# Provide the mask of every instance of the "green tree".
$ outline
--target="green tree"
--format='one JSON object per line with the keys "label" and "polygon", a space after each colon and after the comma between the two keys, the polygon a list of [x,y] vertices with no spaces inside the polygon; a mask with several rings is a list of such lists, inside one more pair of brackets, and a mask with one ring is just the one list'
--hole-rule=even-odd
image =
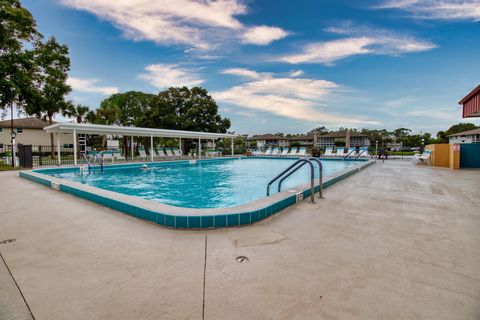
{"label": "green tree", "polygon": [[[68,50],[67,46],[59,44],[54,37],[50,37],[46,42],[39,43],[35,49],[35,60],[37,71],[34,79],[37,90],[34,104],[28,105],[24,108],[27,114],[34,115],[48,119],[49,123],[52,124],[54,115],[62,110],[66,110],[70,106],[70,102],[65,100],[66,96],[70,93],[71,87],[66,83],[68,76],[68,72],[70,68],[70,60],[68,54]],[[53,155],[54,143],[53,134],[51,134],[51,146]]]}
{"label": "green tree", "polygon": [[76,122],[79,123],[86,123],[88,118],[92,117],[92,112],[88,106],[86,106],[79,104],[76,105],[70,104],[63,110],[62,111],[63,116],[71,118],[75,118]]}
{"label": "green tree", "polygon": [[448,143],[449,141],[447,134],[445,131],[438,131],[436,135],[438,143]]}
{"label": "green tree", "polygon": [[34,91],[33,80],[35,69],[34,54],[32,49],[41,38],[41,34],[36,31],[36,23],[29,11],[22,7],[19,0],[0,0],[0,111],[5,112],[6,108],[15,105],[20,109],[26,105],[34,103]]}
{"label": "green tree", "polygon": [[146,127],[208,132],[225,133],[231,124],[229,118],[222,118],[218,112],[218,106],[215,101],[204,88],[196,87],[190,89],[186,87],[180,88],[169,88],[168,90],[161,92],[152,100],[148,109],[142,117],[141,124]]}
{"label": "green tree", "polygon": [[478,128],[475,124],[471,123],[458,123],[460,124],[452,125],[446,132],[446,136],[458,133],[465,131],[473,130]]}
{"label": "green tree", "polygon": [[115,94],[102,101],[99,108],[96,113],[96,121],[100,124],[130,126],[140,126],[145,113],[147,111],[151,101],[156,95],[135,91],[130,91],[128,92]]}

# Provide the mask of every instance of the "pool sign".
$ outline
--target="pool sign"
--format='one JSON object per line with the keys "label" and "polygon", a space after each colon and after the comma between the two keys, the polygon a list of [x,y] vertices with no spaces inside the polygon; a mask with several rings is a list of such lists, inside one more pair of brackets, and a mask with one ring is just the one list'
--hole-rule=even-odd
{"label": "pool sign", "polygon": [[119,140],[107,140],[107,149],[118,149],[119,147]]}

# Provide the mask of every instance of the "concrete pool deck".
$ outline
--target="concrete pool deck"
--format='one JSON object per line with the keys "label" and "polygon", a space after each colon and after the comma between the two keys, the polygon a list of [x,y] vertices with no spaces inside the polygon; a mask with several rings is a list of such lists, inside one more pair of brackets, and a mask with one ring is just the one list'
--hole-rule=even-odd
{"label": "concrete pool deck", "polygon": [[[0,244],[0,319],[249,319],[480,319],[480,171],[470,170],[455,171],[413,166],[409,161],[381,161],[325,190],[325,199],[314,205],[305,201],[252,226],[204,231],[169,230],[20,178],[16,172],[0,172],[0,241],[13,239],[17,241]],[[234,259],[245,255],[250,260],[241,264]]]}

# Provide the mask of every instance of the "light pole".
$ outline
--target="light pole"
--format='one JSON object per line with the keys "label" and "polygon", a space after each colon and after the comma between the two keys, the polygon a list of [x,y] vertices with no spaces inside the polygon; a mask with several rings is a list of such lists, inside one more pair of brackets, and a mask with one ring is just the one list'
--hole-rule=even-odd
{"label": "light pole", "polygon": [[14,128],[13,123],[14,125],[13,118],[13,103],[11,103],[11,144],[12,162],[12,166],[14,169],[15,165],[15,143],[16,133],[14,132]]}

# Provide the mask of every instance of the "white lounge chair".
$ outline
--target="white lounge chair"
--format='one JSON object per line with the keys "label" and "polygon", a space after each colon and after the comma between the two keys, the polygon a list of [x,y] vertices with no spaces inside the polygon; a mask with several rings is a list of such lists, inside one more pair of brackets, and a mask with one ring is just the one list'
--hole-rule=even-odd
{"label": "white lounge chair", "polygon": [[432,151],[430,150],[424,150],[422,154],[415,154],[412,159],[412,163],[416,164],[421,163],[428,165],[430,164],[430,159]]}
{"label": "white lounge chair", "polygon": [[253,156],[257,156],[261,155],[261,150],[257,149],[254,149],[253,153],[252,151]]}
{"label": "white lounge chair", "polygon": [[167,157],[163,149],[164,148],[160,148],[160,149],[155,150],[155,155],[157,159],[165,159]]}
{"label": "white lounge chair", "polygon": [[297,155],[298,148],[292,148],[288,154],[288,157],[296,157]]}
{"label": "white lounge chair", "polygon": [[271,156],[278,156],[279,152],[280,151],[278,147],[275,147],[272,151]]}
{"label": "white lounge chair", "polygon": [[137,157],[144,160],[148,160],[149,155],[147,154],[143,148],[139,148],[138,150],[139,152],[139,156]]}
{"label": "white lounge chair", "polygon": [[298,151],[297,156],[303,157],[307,156],[306,149],[305,147],[300,147]]}
{"label": "white lounge chair", "polygon": [[289,150],[288,148],[284,148],[282,151],[282,154],[281,152],[280,156],[285,157],[288,155]]}
{"label": "white lounge chair", "polygon": [[102,153],[102,158],[104,162],[107,161],[107,160],[112,162],[112,164],[114,160],[113,153],[110,151],[105,151],[103,152]]}
{"label": "white lounge chair", "polygon": [[165,148],[165,150],[167,158],[175,158],[175,156],[170,148]]}
{"label": "white lounge chair", "polygon": [[175,157],[180,158],[183,156],[183,155],[180,149],[174,148],[172,148],[172,153],[173,153]]}
{"label": "white lounge chair", "polygon": [[344,149],[345,148],[337,148],[337,151],[336,156],[339,157],[343,157],[345,156]]}
{"label": "white lounge chair", "polygon": [[266,156],[270,156],[272,153],[272,148],[267,148],[267,150],[261,155]]}
{"label": "white lounge chair", "polygon": [[126,162],[126,158],[121,154],[120,150],[115,150],[113,151],[112,152],[113,160],[116,161],[121,160]]}
{"label": "white lounge chair", "polygon": [[332,151],[333,153],[333,148],[331,147],[327,147],[325,150],[324,156],[328,157],[332,157],[333,156]]}

